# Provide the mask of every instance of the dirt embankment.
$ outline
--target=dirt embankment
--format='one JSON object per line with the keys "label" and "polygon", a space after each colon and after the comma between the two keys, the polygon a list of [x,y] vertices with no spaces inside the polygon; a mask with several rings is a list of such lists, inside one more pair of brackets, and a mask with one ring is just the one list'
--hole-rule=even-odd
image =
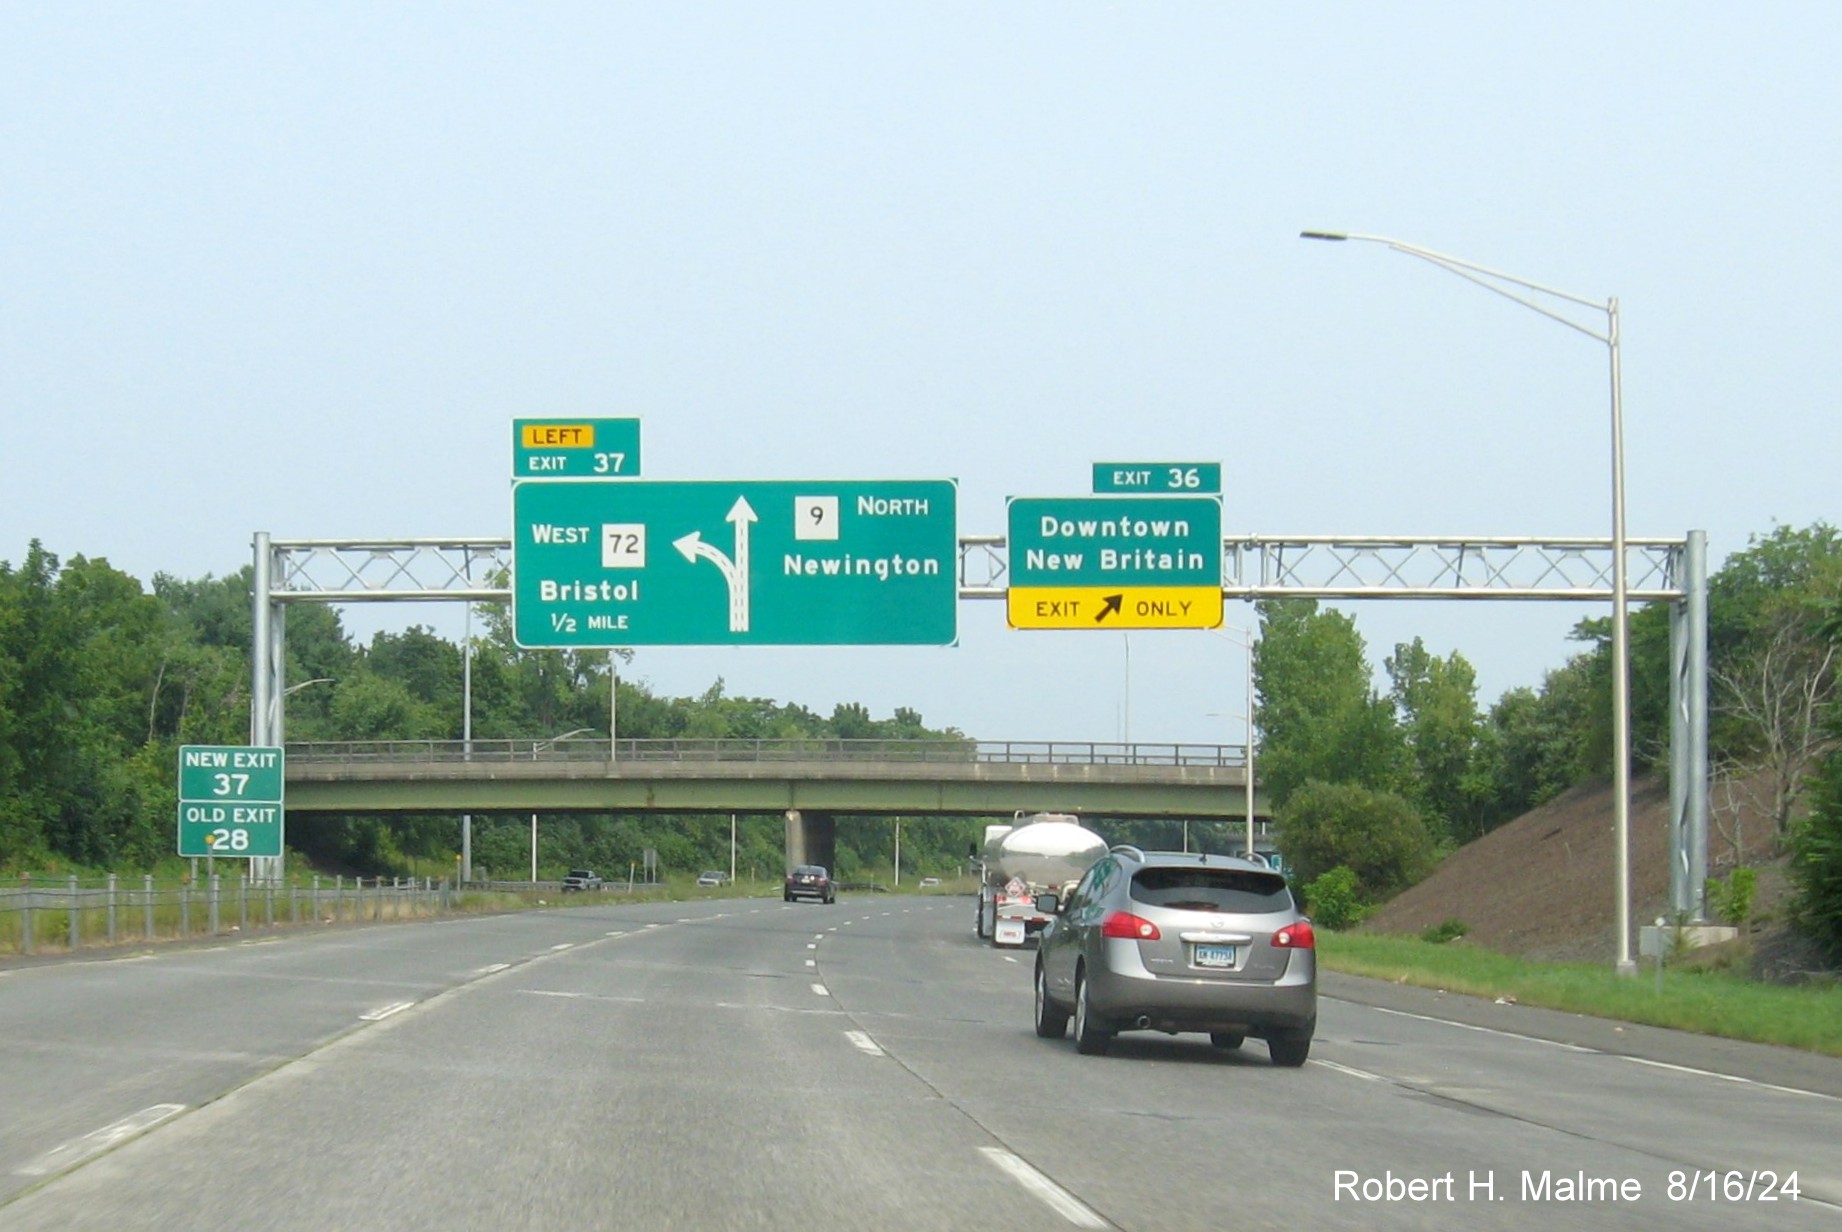
{"label": "dirt embankment", "polygon": [[[1364,926],[1373,931],[1415,934],[1454,917],[1468,926],[1467,941],[1492,949],[1543,961],[1595,961],[1615,955],[1615,826],[1610,783],[1595,783],[1576,788],[1451,854],[1431,877],[1379,908]],[[1633,780],[1628,832],[1634,954],[1637,927],[1669,914],[1669,807],[1667,781],[1646,775]],[[1782,921],[1785,891],[1770,819],[1742,811],[1747,863],[1762,865],[1758,907],[1769,925]],[[1733,843],[1710,825],[1710,876],[1724,876],[1735,863]]]}

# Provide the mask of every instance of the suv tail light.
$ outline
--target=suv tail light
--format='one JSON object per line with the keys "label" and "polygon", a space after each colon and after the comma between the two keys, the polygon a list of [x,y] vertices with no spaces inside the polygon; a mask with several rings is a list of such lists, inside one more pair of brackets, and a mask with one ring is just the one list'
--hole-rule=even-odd
{"label": "suv tail light", "polygon": [[1301,920],[1278,931],[1273,935],[1272,944],[1274,948],[1284,948],[1315,949],[1315,934],[1310,922]]}
{"label": "suv tail light", "polygon": [[1114,911],[1104,918],[1101,925],[1102,937],[1146,941],[1161,940],[1161,933],[1157,926],[1150,921],[1131,913],[1120,911]]}

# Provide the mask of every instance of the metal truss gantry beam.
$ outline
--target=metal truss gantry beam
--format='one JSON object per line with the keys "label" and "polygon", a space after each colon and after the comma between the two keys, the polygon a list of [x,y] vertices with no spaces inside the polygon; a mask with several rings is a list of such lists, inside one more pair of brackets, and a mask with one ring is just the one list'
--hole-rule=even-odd
{"label": "metal truss gantry beam", "polygon": [[[1610,539],[1516,538],[1470,536],[1244,536],[1224,538],[1222,591],[1227,598],[1610,600],[1612,596],[1612,547]],[[510,587],[495,584],[511,572],[511,541],[484,536],[472,539],[326,540],[272,540],[271,594],[277,602],[509,601]],[[1687,598],[1684,561],[1691,537],[1627,542],[1629,595],[1635,601],[1675,601]],[[1006,541],[1002,536],[972,536],[959,539],[958,582],[961,599],[1004,599],[1009,568]]]}
{"label": "metal truss gantry beam", "polygon": [[[1222,587],[1225,598],[1612,601],[1614,544],[1607,538],[1448,536],[1275,536],[1251,534],[1224,538]],[[503,537],[367,540],[274,540],[260,531],[255,537],[252,745],[282,744],[284,606],[298,602],[510,601],[511,540]],[[1707,868],[1707,584],[1705,532],[1693,531],[1681,539],[1627,539],[1625,567],[1629,600],[1671,602],[1671,900],[1674,911],[1699,920]],[[958,594],[966,600],[1003,600],[1010,562],[1004,536],[972,536],[958,540]]]}

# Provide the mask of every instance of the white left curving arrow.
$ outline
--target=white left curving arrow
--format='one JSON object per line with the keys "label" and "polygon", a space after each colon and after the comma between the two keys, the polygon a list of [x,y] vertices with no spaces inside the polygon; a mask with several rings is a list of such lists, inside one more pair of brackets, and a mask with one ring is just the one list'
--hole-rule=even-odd
{"label": "white left curving arrow", "polygon": [[744,496],[740,496],[725,517],[733,526],[735,553],[734,560],[701,539],[701,532],[695,531],[674,541],[673,545],[692,563],[701,558],[717,565],[725,578],[729,599],[729,628],[731,632],[744,633],[750,630],[749,592],[748,587],[750,525],[759,518]]}

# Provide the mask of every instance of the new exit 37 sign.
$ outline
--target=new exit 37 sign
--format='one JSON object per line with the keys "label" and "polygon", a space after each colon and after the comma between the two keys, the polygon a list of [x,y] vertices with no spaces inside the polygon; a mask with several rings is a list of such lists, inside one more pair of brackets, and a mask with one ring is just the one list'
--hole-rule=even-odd
{"label": "new exit 37 sign", "polygon": [[518,645],[532,648],[578,648],[652,645],[951,644],[957,639],[958,553],[955,483],[944,481],[643,481],[600,483],[514,483],[513,585],[514,633]]}
{"label": "new exit 37 sign", "polygon": [[1098,496],[1074,498],[1011,498],[1008,507],[1008,624],[1021,629],[1099,629],[1214,628],[1222,623],[1220,501],[1212,497],[1145,496],[1123,497]]}
{"label": "new exit 37 sign", "polygon": [[207,856],[246,857],[281,857],[284,821],[284,751],[278,746],[182,746],[179,752],[178,854],[182,857]]}

